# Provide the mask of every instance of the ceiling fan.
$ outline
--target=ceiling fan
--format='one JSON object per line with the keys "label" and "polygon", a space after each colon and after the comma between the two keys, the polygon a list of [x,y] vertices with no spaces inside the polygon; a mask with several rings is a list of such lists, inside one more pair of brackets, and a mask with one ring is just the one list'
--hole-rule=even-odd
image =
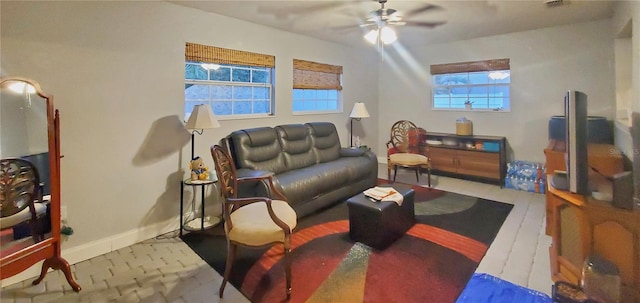
{"label": "ceiling fan", "polygon": [[430,4],[411,10],[404,14],[399,13],[397,10],[385,7],[387,0],[376,0],[381,5],[380,9],[369,12],[369,18],[359,27],[374,27],[363,37],[373,44],[380,43],[389,44],[395,42],[397,39],[397,35],[390,26],[416,26],[432,28],[447,23],[443,21],[437,22],[413,21],[404,20],[404,18],[408,18],[427,11],[440,9],[441,7],[436,5]]}

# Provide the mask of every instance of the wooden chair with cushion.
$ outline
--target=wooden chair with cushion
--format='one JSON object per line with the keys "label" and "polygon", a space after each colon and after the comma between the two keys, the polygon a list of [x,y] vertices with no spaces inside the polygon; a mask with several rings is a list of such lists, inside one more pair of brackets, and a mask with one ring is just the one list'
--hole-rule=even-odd
{"label": "wooden chair with cushion", "polygon": [[410,121],[406,120],[400,120],[393,124],[390,135],[390,140],[386,143],[387,147],[388,173],[388,180],[390,181],[391,168],[394,172],[393,181],[395,181],[398,167],[410,168],[415,170],[416,179],[419,183],[419,174],[421,174],[423,168],[427,170],[428,178],[428,186],[431,187],[431,172],[430,159],[420,153],[419,147],[421,134],[427,133],[424,129],[418,127]]}
{"label": "wooden chair with cushion", "polygon": [[29,222],[32,237],[34,242],[39,242],[43,240],[44,236],[38,220],[46,215],[46,205],[38,202],[42,202],[42,188],[37,168],[29,161],[19,158],[6,158],[0,160],[0,230],[11,228],[23,222]]}
{"label": "wooden chair with cushion", "polygon": [[[251,248],[262,248],[270,246],[276,243],[282,243],[284,247],[284,255],[287,299],[291,297],[291,261],[290,256],[291,234],[297,223],[297,214],[290,206],[286,199],[273,184],[272,175],[238,179],[234,162],[225,149],[215,144],[211,149],[212,154],[223,200],[223,209],[224,229],[227,241],[227,256],[223,280],[218,294],[222,299],[224,289],[229,277],[235,254],[238,245]],[[278,200],[263,197],[237,198],[237,184],[244,181],[264,181],[270,186],[272,197],[278,197]]]}

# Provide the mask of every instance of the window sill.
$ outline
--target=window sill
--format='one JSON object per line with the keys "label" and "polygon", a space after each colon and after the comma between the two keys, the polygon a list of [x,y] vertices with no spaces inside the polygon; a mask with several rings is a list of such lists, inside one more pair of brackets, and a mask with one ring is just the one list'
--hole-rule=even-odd
{"label": "window sill", "polygon": [[226,116],[216,115],[217,119],[222,121],[227,120],[239,120],[252,119],[273,118],[276,116],[272,114],[261,114],[259,115],[230,115]]}
{"label": "window sill", "polygon": [[436,111],[440,111],[461,112],[475,112],[490,113],[488,112],[495,113],[511,113],[510,109],[503,109],[499,110],[489,109],[474,109],[468,110],[464,109],[444,108],[432,108],[432,110]]}
{"label": "window sill", "polygon": [[292,115],[295,116],[311,115],[330,114],[336,114],[343,113],[343,111],[306,111],[304,112],[293,112]]}

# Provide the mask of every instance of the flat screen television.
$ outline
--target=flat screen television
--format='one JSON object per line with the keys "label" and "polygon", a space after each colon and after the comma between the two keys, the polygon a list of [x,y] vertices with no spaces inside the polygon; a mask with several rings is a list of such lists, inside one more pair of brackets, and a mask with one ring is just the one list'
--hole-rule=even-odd
{"label": "flat screen television", "polygon": [[566,174],[555,174],[551,181],[553,186],[558,189],[565,190],[569,190],[570,192],[584,195],[589,194],[588,177],[587,140],[587,94],[577,91],[567,91],[564,99],[565,123],[565,142],[566,146],[565,153],[566,169]]}

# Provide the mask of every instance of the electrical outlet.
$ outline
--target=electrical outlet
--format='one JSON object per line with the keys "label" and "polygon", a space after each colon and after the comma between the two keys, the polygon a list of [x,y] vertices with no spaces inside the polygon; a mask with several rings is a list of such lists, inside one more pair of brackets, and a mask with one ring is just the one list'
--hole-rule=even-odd
{"label": "electrical outlet", "polygon": [[61,206],[60,211],[61,209],[61,220],[66,221],[67,219],[67,206]]}

